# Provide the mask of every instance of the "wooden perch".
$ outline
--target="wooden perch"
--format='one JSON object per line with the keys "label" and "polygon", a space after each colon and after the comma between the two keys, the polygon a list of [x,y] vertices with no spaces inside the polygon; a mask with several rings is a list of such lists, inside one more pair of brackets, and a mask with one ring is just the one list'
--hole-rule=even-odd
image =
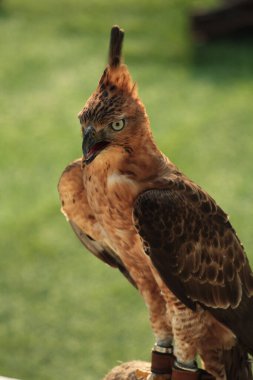
{"label": "wooden perch", "polygon": [[151,365],[149,362],[139,361],[130,361],[132,362],[123,363],[119,366],[115,367],[105,376],[103,380],[150,380],[169,380],[170,376],[165,375],[161,376],[157,375],[150,377],[151,373],[150,371]]}

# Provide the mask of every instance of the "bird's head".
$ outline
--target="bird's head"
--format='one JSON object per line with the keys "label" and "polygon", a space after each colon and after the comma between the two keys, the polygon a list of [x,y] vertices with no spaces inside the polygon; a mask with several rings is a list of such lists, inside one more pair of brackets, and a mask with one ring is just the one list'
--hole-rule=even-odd
{"label": "bird's head", "polygon": [[136,85],[132,80],[126,65],[122,63],[121,53],[124,33],[118,26],[113,26],[111,32],[109,54],[109,61],[100,80],[97,88],[88,100],[83,109],[78,115],[82,126],[83,142],[82,147],[85,164],[89,164],[102,152],[109,152],[112,147],[120,147],[123,151],[130,152],[138,148],[145,134],[150,133],[148,118],[143,105],[138,97]]}

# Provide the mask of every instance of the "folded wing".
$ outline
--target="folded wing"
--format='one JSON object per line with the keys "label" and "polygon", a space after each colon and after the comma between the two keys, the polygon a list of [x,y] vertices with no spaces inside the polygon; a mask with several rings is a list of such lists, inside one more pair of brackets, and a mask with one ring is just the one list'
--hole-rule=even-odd
{"label": "folded wing", "polygon": [[197,304],[207,309],[221,322],[231,329],[246,347],[249,352],[253,353],[253,275],[242,246],[226,215],[208,195],[197,186],[181,177],[168,182],[168,188],[149,190],[143,193],[137,198],[134,208],[134,218],[137,229],[143,241],[143,247],[163,280],[168,287],[185,305],[195,311]]}
{"label": "folded wing", "polygon": [[99,259],[112,267],[119,269],[132,285],[136,286],[132,278],[119,257],[110,247],[103,242],[103,238],[100,227],[88,203],[86,195],[86,190],[83,183],[82,172],[82,164],[80,159],[67,166],[62,175],[59,181],[58,188],[62,206],[61,210],[70,224],[76,235],[85,247]]}

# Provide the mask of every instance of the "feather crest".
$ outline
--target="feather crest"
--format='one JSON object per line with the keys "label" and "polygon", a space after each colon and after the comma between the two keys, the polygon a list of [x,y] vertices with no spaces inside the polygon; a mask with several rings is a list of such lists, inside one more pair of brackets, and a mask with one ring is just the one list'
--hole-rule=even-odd
{"label": "feather crest", "polygon": [[123,42],[124,36],[124,32],[123,30],[119,28],[120,27],[116,25],[112,27],[111,32],[110,40],[109,53],[109,66],[113,68],[120,66],[121,62],[121,55]]}

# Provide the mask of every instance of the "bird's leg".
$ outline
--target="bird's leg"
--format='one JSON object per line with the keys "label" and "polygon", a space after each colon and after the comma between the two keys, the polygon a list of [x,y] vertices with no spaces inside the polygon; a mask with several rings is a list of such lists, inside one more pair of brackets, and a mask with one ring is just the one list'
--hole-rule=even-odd
{"label": "bird's leg", "polygon": [[124,257],[124,261],[125,265],[131,276],[134,280],[139,291],[142,295],[149,312],[150,323],[154,334],[156,339],[157,344],[165,347],[170,346],[172,339],[172,328],[171,323],[167,315],[167,309],[165,300],[150,268],[148,261],[145,256],[140,259],[142,260],[137,260],[135,255],[130,255],[128,251],[128,256]]}
{"label": "bird's leg", "polygon": [[172,341],[172,328],[170,322],[167,317],[166,305],[163,297],[159,288],[155,282],[152,283],[154,284],[150,284],[148,289],[142,290],[138,287],[142,294],[149,311],[149,317],[153,333],[154,333],[157,344],[161,346],[166,347],[170,346]]}
{"label": "bird's leg", "polygon": [[172,324],[174,336],[174,351],[176,358],[175,366],[184,370],[187,370],[192,372],[197,371],[197,368],[195,360],[196,352],[196,348],[194,342],[196,339],[195,335],[196,333],[196,324],[200,321],[196,321],[196,317],[194,313],[190,310],[188,311],[185,307],[181,308],[178,304],[178,307],[175,307],[172,317]]}
{"label": "bird's leg", "polygon": [[[171,380],[216,380],[213,376],[203,370],[198,369],[195,359],[197,351],[196,346],[196,341],[198,340],[201,333],[201,322],[199,313],[194,313],[189,309],[182,307],[178,303],[178,307],[174,308],[172,319],[172,325],[174,336],[174,351],[176,358],[172,374]],[[199,330],[195,327],[199,325]]]}
{"label": "bird's leg", "polygon": [[149,311],[150,320],[153,332],[154,332],[156,341],[151,353],[151,369],[152,375],[151,378],[149,373],[146,378],[159,380],[160,379],[166,380],[171,378],[170,377],[174,360],[172,342],[172,328],[167,316],[166,304],[160,290],[155,281],[147,288],[141,290],[141,284],[138,284],[138,287],[142,294],[148,307]]}
{"label": "bird's leg", "polygon": [[173,339],[172,331],[172,327],[169,319],[167,313],[167,309],[166,304],[160,289],[155,280],[149,286],[149,288],[141,291],[144,298],[149,309],[149,312],[152,329],[155,335],[156,341],[151,353],[151,371],[154,376],[165,376],[164,379],[168,377],[171,373],[174,361],[172,341]]}
{"label": "bird's leg", "polygon": [[[171,373],[173,363],[172,360],[172,327],[167,315],[166,304],[160,289],[148,265],[143,270],[144,262],[141,263],[142,267],[137,267],[138,263],[136,262],[129,268],[131,275],[144,299],[149,311],[150,321],[153,332],[155,336],[156,342],[152,351],[151,365],[152,371],[155,374],[161,376],[165,374]],[[141,378],[145,377],[142,371],[141,376],[140,373],[137,377]],[[146,374],[146,379],[150,374],[150,372]],[[166,376],[163,380],[171,377]]]}
{"label": "bird's leg", "polygon": [[[162,289],[164,285],[160,277],[155,270],[153,266],[150,266],[150,269],[153,275],[154,283],[155,288],[156,286],[156,296],[161,300],[159,304],[154,303],[154,293],[151,299],[143,294],[144,297],[149,308],[149,312],[151,323],[152,329],[155,335],[156,340],[152,350],[151,357],[151,369],[153,377],[154,378],[163,376],[165,380],[166,379],[171,377],[172,368],[174,363],[175,357],[173,353],[173,336],[170,311],[168,307],[168,303],[166,299],[166,293],[163,293]],[[158,330],[157,326],[161,321],[165,321],[166,329],[162,329]]]}

